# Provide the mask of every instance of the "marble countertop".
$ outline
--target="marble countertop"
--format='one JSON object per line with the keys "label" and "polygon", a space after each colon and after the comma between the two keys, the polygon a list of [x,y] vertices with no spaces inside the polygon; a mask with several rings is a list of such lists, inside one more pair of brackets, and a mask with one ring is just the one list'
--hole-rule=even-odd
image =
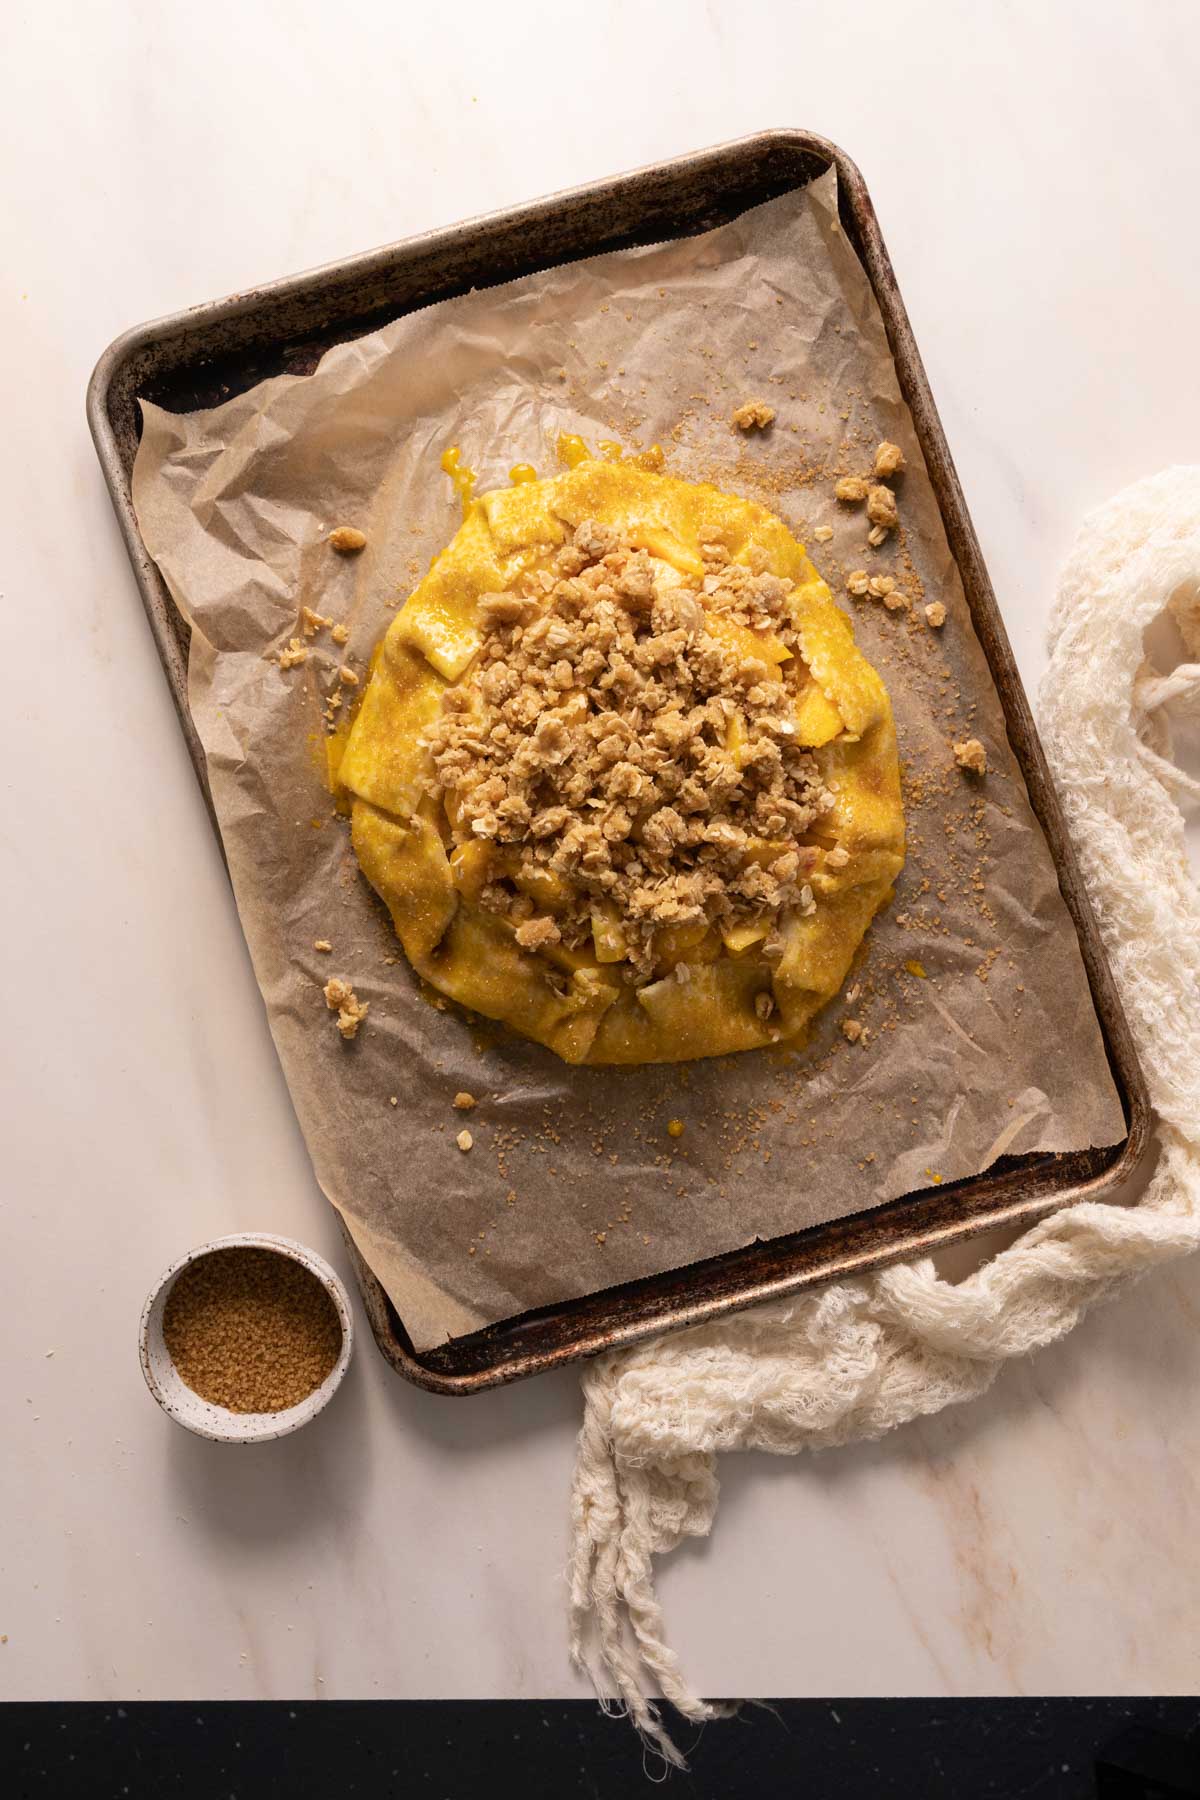
{"label": "marble countertop", "polygon": [[[1200,19],[1188,3],[879,4],[526,6],[418,8],[363,4],[69,4],[53,0],[9,19],[3,303],[3,603],[11,655],[1,718],[8,1021],[3,1036],[4,1252],[0,1262],[0,1694],[13,1698],[569,1695],[562,1577],[578,1389],[570,1371],[466,1402],[432,1398],[400,1383],[365,1340],[342,1393],[314,1427],[250,1452],[191,1439],[161,1416],[142,1387],[134,1336],[144,1292],[177,1253],[218,1232],[264,1227],[300,1236],[346,1267],[334,1222],[315,1185],[268,1033],[229,892],[85,429],[83,391],[96,356],[119,331],[147,317],[481,211],[774,124],[804,124],[841,142],[867,176],[1024,675],[1035,685],[1054,573],[1083,511],[1129,480],[1196,455],[1197,149]],[[716,1536],[667,1560],[661,1579],[671,1632],[701,1692],[794,1694],[1194,1693],[1199,1680],[1192,1570],[1200,1509],[1200,1261],[1154,1277],[1037,1359],[1008,1371],[986,1399],[874,1445],[797,1461],[730,1459]]]}

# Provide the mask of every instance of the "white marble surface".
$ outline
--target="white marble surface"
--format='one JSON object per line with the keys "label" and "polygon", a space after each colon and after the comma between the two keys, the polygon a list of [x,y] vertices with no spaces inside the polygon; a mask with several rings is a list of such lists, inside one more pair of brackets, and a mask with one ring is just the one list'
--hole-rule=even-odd
{"label": "white marble surface", "polygon": [[[577,1391],[570,1373],[464,1404],[407,1389],[365,1345],[335,1406],[306,1433],[247,1452],[188,1439],[144,1393],[134,1347],[139,1304],[163,1265],[199,1239],[238,1228],[284,1229],[344,1262],[293,1120],[225,883],[83,424],[83,386],[98,352],[123,327],[179,306],[479,211],[772,124],[806,124],[840,141],[866,171],[1026,678],[1036,681],[1052,574],[1083,509],[1133,477],[1196,455],[1200,18],[1189,0],[878,4],[479,5],[95,3],[10,10],[0,140],[6,170],[0,458],[7,677],[0,716],[7,1019],[3,1035],[4,1247],[0,1263],[0,1694],[11,1697],[498,1696],[576,1693],[564,1656],[562,1573]],[[1195,1691],[1200,1262],[1157,1278],[1000,1383],[985,1401],[874,1446],[797,1463],[730,1462],[717,1537],[664,1566],[670,1627],[703,1691],[790,1694]]]}

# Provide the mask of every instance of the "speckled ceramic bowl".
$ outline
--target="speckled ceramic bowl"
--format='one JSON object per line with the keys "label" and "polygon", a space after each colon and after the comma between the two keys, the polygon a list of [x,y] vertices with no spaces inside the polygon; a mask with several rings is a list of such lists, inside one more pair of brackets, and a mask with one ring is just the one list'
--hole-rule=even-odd
{"label": "speckled ceramic bowl", "polygon": [[[264,1233],[240,1233],[218,1238],[195,1248],[168,1268],[147,1298],[140,1323],[140,1358],[144,1376],[151,1393],[169,1417],[192,1432],[212,1440],[239,1443],[262,1442],[291,1434],[321,1412],[343,1379],[353,1353],[353,1319],[346,1289],[333,1269],[316,1253],[290,1238]],[[342,1346],[336,1364],[322,1383],[301,1402],[276,1412],[238,1413],[204,1399],[185,1384],[172,1362],[163,1337],[163,1312],[173,1284],[184,1268],[218,1249],[252,1247],[274,1251],[301,1264],[320,1281],[336,1308],[342,1331]]]}

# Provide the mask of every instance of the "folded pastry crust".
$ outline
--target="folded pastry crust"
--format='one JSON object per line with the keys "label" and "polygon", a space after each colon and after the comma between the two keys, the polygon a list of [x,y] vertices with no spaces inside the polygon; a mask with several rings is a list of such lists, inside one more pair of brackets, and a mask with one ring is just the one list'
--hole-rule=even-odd
{"label": "folded pastry crust", "polygon": [[[683,1061],[795,1040],[841,987],[859,945],[904,863],[904,826],[893,714],[883,681],[855,645],[852,628],[800,545],[778,518],[752,501],[626,464],[587,460],[559,476],[488,493],[471,503],[461,528],[393,621],[379,648],[337,777],[352,797],[352,838],[361,871],[386,904],[412,968],[451,999],[547,1046],[568,1062],[600,1064]],[[703,606],[705,557],[716,545],[731,564],[768,572],[789,585],[782,606],[795,648],[770,674],[784,683],[794,743],[807,747],[824,793],[820,816],[794,840],[803,859],[804,903],[780,907],[761,930],[691,932],[691,946],[636,968],[607,952],[598,927],[595,942],[522,947],[516,920],[480,903],[479,882],[464,878],[463,836],[430,754],[449,688],[473,692],[496,595],[530,593],[532,583],[592,520],[644,553],[669,581],[686,584]]]}

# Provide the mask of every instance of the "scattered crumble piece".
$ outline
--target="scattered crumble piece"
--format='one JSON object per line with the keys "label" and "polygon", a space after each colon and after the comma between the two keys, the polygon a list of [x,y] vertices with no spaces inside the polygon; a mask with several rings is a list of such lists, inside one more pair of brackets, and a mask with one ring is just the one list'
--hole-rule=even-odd
{"label": "scattered crumble piece", "polygon": [[457,1092],[453,1101],[453,1107],[460,1111],[468,1111],[474,1108],[477,1103],[476,1098],[466,1090]]}
{"label": "scattered crumble piece", "polygon": [[912,976],[923,980],[928,978],[927,973],[923,965],[915,959],[906,961],[903,966],[908,974]]}
{"label": "scattered crumble piece", "polygon": [[304,637],[309,638],[314,636],[331,625],[332,621],[328,618],[315,612],[307,606],[302,606],[300,612],[300,622]]}
{"label": "scattered crumble piece", "polygon": [[863,1027],[860,1021],[854,1018],[844,1019],[841,1027],[843,1034],[849,1042],[854,1043],[859,1041],[863,1034]]}
{"label": "scattered crumble piece", "polygon": [[461,1152],[465,1153],[470,1151],[473,1145],[473,1139],[472,1135],[468,1130],[464,1129],[457,1134],[456,1141],[457,1146]]}
{"label": "scattered crumble piece", "polygon": [[331,941],[323,938],[319,938],[313,942],[313,950],[320,953],[331,953],[332,949]]}
{"label": "scattered crumble piece", "polygon": [[905,467],[905,458],[901,447],[885,439],[877,447],[874,460],[874,474],[881,478],[891,478],[902,472]]}
{"label": "scattered crumble piece", "polygon": [[343,685],[355,689],[359,684],[359,677],[357,673],[346,665],[342,665],[338,671],[338,678]]}
{"label": "scattered crumble piece", "polygon": [[349,1040],[354,1038],[362,1021],[367,1017],[370,1002],[360,1002],[351,985],[343,979],[335,977],[325,984],[323,991],[328,1009],[337,1013],[337,1027],[343,1038]]}
{"label": "scattered crumble piece", "polygon": [[683,1135],[685,1127],[683,1121],[677,1118],[673,1118],[668,1121],[667,1128],[668,1135],[677,1139]]}
{"label": "scattered crumble piece", "polygon": [[288,670],[307,661],[309,653],[308,649],[298,637],[293,637],[285,648],[278,653],[278,663],[281,670]]}
{"label": "scattered crumble piece", "polygon": [[866,595],[869,591],[869,578],[865,570],[854,570],[847,576],[846,585],[849,592],[853,595],[861,597]]}
{"label": "scattered crumble piece", "polygon": [[398,1105],[398,1095],[391,1095],[389,1098],[389,1102],[390,1106],[395,1107]]}
{"label": "scattered crumble piece", "polygon": [[972,738],[953,745],[954,756],[959,767],[974,775],[983,776],[987,769],[987,758],[985,746],[976,738]]}
{"label": "scattered crumble piece", "polygon": [[337,623],[331,626],[331,637],[336,644],[343,645],[347,643],[350,635],[349,628],[343,623]]}
{"label": "scattered crumble piece", "polygon": [[857,476],[846,476],[837,481],[834,491],[836,500],[844,504],[858,504],[868,498],[869,484],[864,478]]}
{"label": "scattered crumble piece", "polygon": [[845,867],[850,859],[850,853],[839,843],[827,851],[825,857],[825,864],[827,868],[837,870]]}
{"label": "scattered crumble piece", "polygon": [[833,528],[827,525],[820,525],[815,528],[812,535],[815,541],[823,543],[828,542],[834,537]]}
{"label": "scattered crumble piece", "polygon": [[871,487],[867,496],[867,514],[873,525],[889,530],[898,524],[898,513],[895,496],[887,486],[877,485]]}
{"label": "scattered crumble piece", "polygon": [[739,431],[763,430],[773,422],[776,416],[774,409],[761,400],[751,400],[739,406],[732,415],[732,425]]}
{"label": "scattered crumble piece", "polygon": [[904,592],[893,587],[883,595],[883,604],[888,611],[906,610],[910,609],[910,601]]}
{"label": "scattered crumble piece", "polygon": [[935,629],[940,629],[945,623],[947,615],[946,609],[943,603],[938,600],[925,606],[924,615],[929,626]]}
{"label": "scattered crumble piece", "polygon": [[893,577],[885,575],[871,577],[868,584],[868,590],[872,597],[883,598],[894,591],[896,584]]}
{"label": "scattered crumble piece", "polygon": [[607,1236],[607,1232],[603,1231],[599,1231],[594,1234],[594,1239],[597,1245],[602,1247],[606,1242]]}
{"label": "scattered crumble piece", "polygon": [[884,542],[887,535],[886,529],[880,525],[873,525],[868,534],[868,544],[873,548],[877,548]]}
{"label": "scattered crumble piece", "polygon": [[341,526],[334,529],[329,535],[327,541],[330,547],[336,552],[343,555],[356,554],[364,548],[367,542],[366,535],[359,529],[347,526]]}

